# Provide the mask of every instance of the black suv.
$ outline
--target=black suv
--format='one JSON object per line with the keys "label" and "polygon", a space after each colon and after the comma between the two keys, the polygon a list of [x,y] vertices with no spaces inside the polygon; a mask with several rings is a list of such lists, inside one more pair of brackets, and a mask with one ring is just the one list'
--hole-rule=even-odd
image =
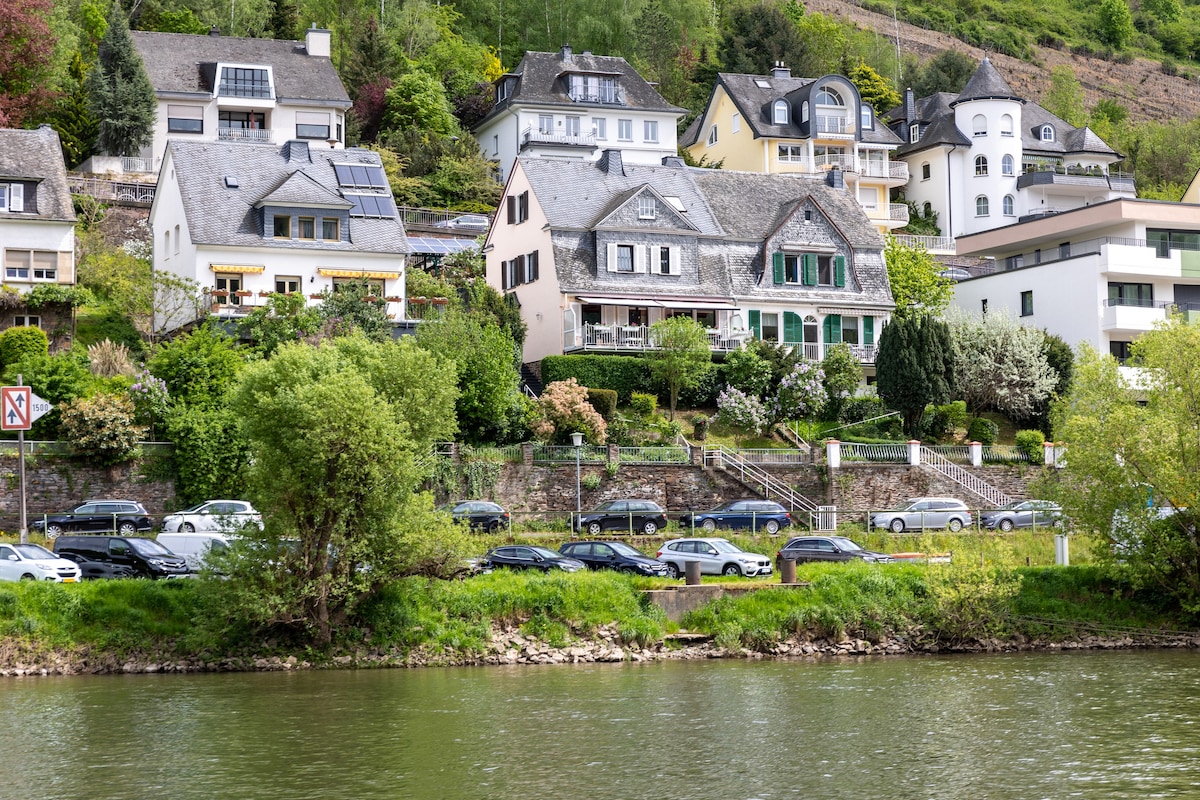
{"label": "black suv", "polygon": [[777,552],[777,559],[784,559],[802,562],[819,561],[847,561],[858,559],[867,562],[888,563],[895,560],[890,555],[866,550],[848,538],[837,536],[804,536],[791,539],[784,547]]}
{"label": "black suv", "polygon": [[113,573],[122,574],[126,571],[117,567],[130,569],[135,576],[154,579],[184,577],[192,574],[184,558],[175,554],[153,539],[128,536],[86,535],[62,535],[54,540],[54,552],[64,557],[79,556],[90,561],[113,565]]}
{"label": "black suv", "polygon": [[577,559],[592,569],[610,569],[649,576],[666,577],[669,569],[665,563],[649,556],[622,542],[583,541],[566,543],[560,547],[559,552],[566,556]]}
{"label": "black suv", "polygon": [[67,531],[90,532],[116,532],[127,535],[152,530],[153,522],[141,503],[124,500],[89,500],[68,512],[49,514],[31,521],[30,528],[35,531],[42,531],[48,539],[54,539],[60,534]]}
{"label": "black suv", "polygon": [[577,530],[586,531],[589,535],[596,536],[605,530],[612,530],[643,533],[652,536],[667,525],[667,518],[662,508],[652,501],[631,499],[608,501],[579,517]]}

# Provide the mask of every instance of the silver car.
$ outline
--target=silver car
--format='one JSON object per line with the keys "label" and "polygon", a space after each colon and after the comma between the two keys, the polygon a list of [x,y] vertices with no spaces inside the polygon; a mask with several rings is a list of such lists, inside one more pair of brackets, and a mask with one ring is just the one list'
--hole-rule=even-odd
{"label": "silver car", "polygon": [[669,576],[675,578],[685,574],[687,562],[699,562],[701,574],[720,574],[730,576],[769,576],[772,572],[772,562],[767,556],[744,552],[726,539],[705,537],[669,540],[659,549],[655,557],[667,564]]}
{"label": "silver car", "polygon": [[888,529],[896,534],[907,530],[921,530],[929,528],[944,528],[956,532],[973,524],[973,517],[965,504],[961,501],[953,498],[933,497],[909,499],[896,508],[875,513],[872,517],[872,527],[880,529]]}
{"label": "silver car", "polygon": [[166,516],[163,521],[162,531],[185,533],[197,531],[235,532],[250,524],[262,529],[262,516],[249,502],[237,500],[213,500],[200,503],[182,511]]}
{"label": "silver car", "polygon": [[1005,533],[1017,528],[1062,526],[1062,509],[1057,504],[1042,500],[1015,500],[999,508],[980,512],[980,523],[988,529],[999,529]]}

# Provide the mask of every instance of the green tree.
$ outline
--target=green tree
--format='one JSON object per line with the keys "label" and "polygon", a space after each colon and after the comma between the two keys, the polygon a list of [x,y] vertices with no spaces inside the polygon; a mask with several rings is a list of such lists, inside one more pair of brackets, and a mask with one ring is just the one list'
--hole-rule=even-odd
{"label": "green tree", "polygon": [[271,14],[267,24],[267,32],[272,38],[287,40],[297,39],[300,28],[298,10],[294,0],[271,0]]}
{"label": "green tree", "polygon": [[168,391],[176,403],[205,408],[213,408],[224,404],[245,362],[236,341],[210,323],[161,345],[148,362],[148,367],[155,376],[166,382]]}
{"label": "green tree", "polygon": [[386,94],[386,107],[383,124],[386,131],[417,130],[428,136],[449,137],[458,134],[458,126],[444,88],[440,81],[423,72],[413,71],[400,76]]}
{"label": "green tree", "polygon": [[896,304],[895,316],[938,314],[947,308],[953,295],[953,282],[941,276],[942,265],[922,247],[906,245],[889,236],[886,242],[884,254],[892,296]]}
{"label": "green tree", "polygon": [[52,356],[40,353],[25,355],[15,362],[5,365],[4,378],[6,385],[15,385],[17,375],[22,376],[25,385],[31,387],[32,392],[53,405],[54,409],[33,423],[30,435],[34,439],[49,440],[58,439],[60,411],[69,402],[88,393],[94,384],[85,353],[80,350],[62,352]]}
{"label": "green tree", "polygon": [[239,324],[239,334],[254,343],[255,349],[265,357],[269,357],[280,345],[290,342],[313,340],[321,330],[322,324],[321,312],[317,308],[308,306],[302,293],[272,294],[264,305],[255,308]]}
{"label": "green tree", "polygon": [[969,410],[976,414],[986,410],[997,410],[1014,419],[1027,418],[1049,397],[1060,377],[1049,365],[1044,352],[1045,336],[1041,330],[1023,326],[1008,314],[996,312],[978,318],[959,313],[951,315],[949,323],[953,340],[955,368],[954,396],[965,401]]}
{"label": "green tree", "polygon": [[249,443],[240,426],[240,419],[230,407],[223,405],[209,407],[176,403],[166,416],[166,436],[174,444],[172,461],[175,477],[176,499],[183,504],[192,504],[216,497],[241,497],[245,491],[245,471],[249,462]]}
{"label": "green tree", "polygon": [[864,62],[861,62],[847,74],[858,90],[863,101],[869,104],[877,114],[881,114],[901,104],[901,98],[899,94],[886,79]]}
{"label": "green tree", "polygon": [[913,439],[919,435],[921,419],[927,404],[945,404],[949,399],[954,376],[953,343],[948,325],[929,314],[917,315],[911,314],[893,318],[880,335],[877,356],[877,385],[879,397],[891,408],[899,412],[903,420],[905,433]]}
{"label": "green tree", "polygon": [[98,393],[89,398],[78,398],[67,403],[60,411],[60,434],[71,446],[76,455],[100,466],[110,466],[128,461],[139,453],[138,445],[147,429],[134,423],[134,406],[128,397],[102,393]]}
{"label": "green tree", "polygon": [[718,58],[728,72],[752,74],[768,74],[772,66],[781,61],[799,72],[804,45],[795,23],[784,13],[777,3],[766,0],[736,5],[722,16],[722,33]]}
{"label": "green tree", "polygon": [[923,97],[940,92],[946,92],[957,94],[963,89],[979,65],[974,59],[957,48],[943,51],[931,59],[918,71],[910,83],[916,97]]}
{"label": "green tree", "polygon": [[726,357],[724,364],[724,376],[727,384],[746,394],[763,399],[773,382],[772,365],[764,359],[757,349],[750,347],[732,351]]}
{"label": "green tree", "polygon": [[81,55],[76,51],[69,68],[67,85],[60,95],[50,116],[51,124],[59,133],[67,169],[74,169],[92,154],[99,130],[97,122],[90,111],[87,87],[87,70]]}
{"label": "green tree", "polygon": [[16,363],[26,356],[47,356],[49,349],[49,341],[46,333],[39,328],[32,326],[17,326],[8,328],[0,334],[0,368]]}
{"label": "green tree", "polygon": [[92,112],[98,121],[99,130],[97,149],[110,155],[135,156],[151,142],[157,107],[155,93],[130,36],[128,24],[120,3],[113,3],[106,34],[100,48],[99,60],[89,77],[88,85]]}
{"label": "green tree", "polygon": [[653,378],[666,384],[669,395],[669,419],[674,420],[680,390],[697,386],[712,366],[711,353],[705,328],[690,317],[677,316],[652,324],[649,335],[654,347],[646,351],[645,357]]}
{"label": "green tree", "polygon": [[1058,65],[1051,70],[1050,86],[1041,104],[1049,111],[1075,127],[1080,127],[1087,124],[1088,120],[1083,89],[1070,66]]}
{"label": "green tree", "polygon": [[0,67],[0,127],[19,128],[35,118],[53,99],[49,81],[54,48],[54,40],[49,22],[53,8],[52,0],[7,0],[0,18]]}
{"label": "green tree", "polygon": [[391,325],[382,299],[367,281],[350,281],[339,286],[336,291],[325,293],[320,309],[321,316],[333,335],[343,335],[358,331],[374,341],[386,341],[391,336]]}
{"label": "green tree", "polygon": [[828,348],[821,364],[824,375],[824,385],[827,398],[824,410],[824,418],[830,420],[838,420],[842,408],[864,381],[864,374],[862,366],[848,344],[843,342]]}
{"label": "green tree", "polygon": [[1177,0],[1142,0],[1141,6],[1143,10],[1147,11],[1155,16],[1164,23],[1170,23],[1175,22],[1181,19],[1183,15],[1183,11],[1181,3]]}
{"label": "green tree", "polygon": [[1130,42],[1135,32],[1133,22],[1132,13],[1126,0],[1100,0],[1098,9],[1099,19],[1099,31],[1102,41],[1117,49],[1122,49]]}

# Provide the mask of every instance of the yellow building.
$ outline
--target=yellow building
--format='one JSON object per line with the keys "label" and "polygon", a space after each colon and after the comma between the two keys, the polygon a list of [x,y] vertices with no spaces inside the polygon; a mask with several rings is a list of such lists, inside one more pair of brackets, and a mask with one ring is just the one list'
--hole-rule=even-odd
{"label": "yellow building", "polygon": [[792,78],[790,70],[780,65],[768,76],[720,73],[705,110],[681,136],[681,144],[695,160],[708,164],[720,163],[723,169],[768,173],[790,173],[810,177],[826,175],[831,185],[843,186],[855,197],[872,223],[883,233],[907,225],[908,206],[889,202],[889,189],[908,183],[908,165],[889,158],[902,141],[881,121],[876,118],[870,105],[862,101],[855,86],[843,75],[827,75],[820,78]]}

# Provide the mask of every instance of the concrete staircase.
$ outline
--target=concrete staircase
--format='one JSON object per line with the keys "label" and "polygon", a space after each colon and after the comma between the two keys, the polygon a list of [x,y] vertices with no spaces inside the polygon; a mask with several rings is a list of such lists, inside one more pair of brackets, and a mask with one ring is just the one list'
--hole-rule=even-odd
{"label": "concrete staircase", "polygon": [[920,451],[921,466],[931,469],[948,478],[985,501],[996,507],[1002,506],[1010,502],[1010,498],[998,489],[928,448],[921,446]]}
{"label": "concrete staircase", "polygon": [[737,453],[723,446],[706,447],[704,449],[704,467],[718,469],[735,479],[749,490],[767,499],[774,499],[794,514],[797,523],[807,523],[810,528],[819,530],[819,523],[824,514],[816,503],[794,490],[786,483],[757,464],[745,460]]}

